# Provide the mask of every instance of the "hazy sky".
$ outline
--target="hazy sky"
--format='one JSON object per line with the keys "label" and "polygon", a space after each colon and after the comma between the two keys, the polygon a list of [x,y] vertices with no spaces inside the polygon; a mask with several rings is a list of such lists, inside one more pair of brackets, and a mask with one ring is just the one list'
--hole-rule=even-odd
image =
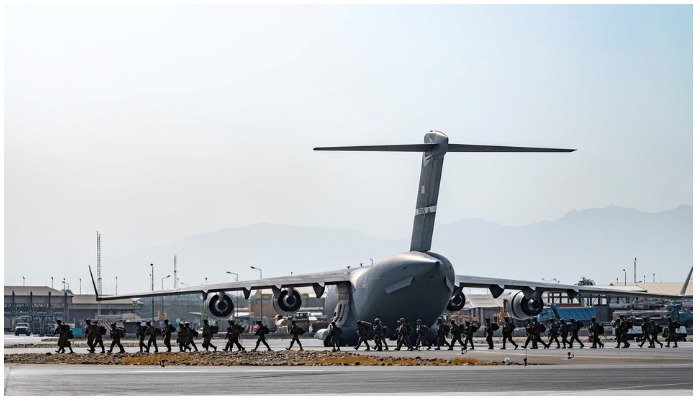
{"label": "hazy sky", "polygon": [[315,153],[310,149],[319,145],[418,143],[429,128],[443,130],[454,143],[573,147],[580,150],[571,154],[449,154],[445,160],[437,224],[474,216],[510,225],[557,218],[570,210],[615,204],[653,212],[692,202],[692,7],[688,6],[66,6],[7,6],[5,17],[5,283],[48,284],[51,273],[76,280],[94,260],[95,230],[103,232],[105,258],[123,255],[137,248],[165,244],[192,234],[262,222],[350,228],[392,239],[410,236],[420,163],[419,154]]}

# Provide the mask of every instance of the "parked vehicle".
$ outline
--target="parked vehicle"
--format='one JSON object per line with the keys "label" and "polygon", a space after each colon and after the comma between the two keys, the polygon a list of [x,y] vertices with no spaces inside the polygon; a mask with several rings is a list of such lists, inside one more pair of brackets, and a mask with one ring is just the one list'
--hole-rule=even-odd
{"label": "parked vehicle", "polygon": [[31,335],[31,330],[29,324],[25,322],[21,322],[16,324],[14,330],[15,336],[22,334],[29,336]]}

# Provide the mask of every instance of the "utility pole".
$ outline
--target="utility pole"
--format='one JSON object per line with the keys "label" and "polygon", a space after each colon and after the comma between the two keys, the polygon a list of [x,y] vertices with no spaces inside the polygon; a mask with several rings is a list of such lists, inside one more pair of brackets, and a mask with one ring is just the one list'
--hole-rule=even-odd
{"label": "utility pole", "polygon": [[119,277],[115,276],[115,295],[118,294],[118,278]]}
{"label": "utility pole", "polygon": [[[97,288],[97,292],[100,296],[102,293],[102,286],[101,263],[101,237],[99,231],[97,231],[97,257],[96,262],[97,282],[96,284]],[[98,301],[97,308],[97,315],[99,316],[101,313],[101,305]]]}
{"label": "utility pole", "polygon": [[652,275],[653,283],[655,283],[655,277],[656,273],[653,273]]}
{"label": "utility pole", "polygon": [[[164,290],[164,280],[170,277],[171,275],[169,274],[161,279],[161,290]],[[164,307],[164,296],[161,296],[161,311],[163,312],[163,316],[165,314]]]}
{"label": "utility pole", "polygon": [[635,285],[638,281],[637,280],[637,259],[635,256],[634,261],[634,274],[633,272],[634,277],[633,277]]}
{"label": "utility pole", "polygon": [[[79,294],[82,294],[82,280],[83,279],[79,278]],[[99,316],[99,313],[98,314]]]}
{"label": "utility pole", "polygon": [[54,286],[54,278],[52,275],[51,280],[51,287],[53,290]]}
{"label": "utility pole", "polygon": [[[235,305],[235,315],[237,318],[238,314],[238,294],[236,294],[235,297],[236,304]],[[229,271],[226,271],[227,274],[230,274],[235,275],[236,282],[240,281],[239,280],[239,278],[238,273],[233,272]]]}
{"label": "utility pole", "polygon": [[[263,318],[263,304],[262,289],[259,290],[260,304],[260,320],[262,324]],[[259,268],[255,267],[251,265],[250,268],[256,270],[258,270],[260,275],[260,279],[262,280],[262,270]]]}
{"label": "utility pole", "polygon": [[[153,293],[154,289],[154,268],[153,263],[150,264],[151,268],[151,290]],[[155,314],[154,297],[151,297],[152,301],[152,321],[155,321]]]}
{"label": "utility pole", "polygon": [[177,268],[177,256],[175,253],[173,261],[173,267],[174,289],[177,289],[178,287]]}
{"label": "utility pole", "polygon": [[[23,286],[25,286],[25,276],[22,277],[23,281]],[[65,290],[65,287],[64,288]]]}

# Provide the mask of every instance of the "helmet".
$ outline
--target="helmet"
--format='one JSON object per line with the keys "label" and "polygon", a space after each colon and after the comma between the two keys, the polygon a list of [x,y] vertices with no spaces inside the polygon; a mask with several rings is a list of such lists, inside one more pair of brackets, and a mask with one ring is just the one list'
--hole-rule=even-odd
{"label": "helmet", "polygon": [[169,322],[169,319],[165,319],[164,322],[166,324],[170,323]]}
{"label": "helmet", "polygon": [[63,321],[59,319],[57,320],[56,321],[57,324],[61,324],[62,322]]}
{"label": "helmet", "polygon": [[570,318],[570,322],[575,322],[574,318]]}
{"label": "helmet", "polygon": [[185,326],[188,327],[190,326],[190,323],[189,322],[185,322]]}
{"label": "helmet", "polygon": [[151,321],[147,321],[146,324],[147,326],[151,326]]}
{"label": "helmet", "polygon": [[405,319],[404,318],[400,318],[401,323],[402,322],[405,322]]}
{"label": "helmet", "polygon": [[203,319],[203,323],[208,324],[208,319],[204,318],[206,319]]}
{"label": "helmet", "polygon": [[422,320],[421,319],[417,319],[416,322],[418,323],[422,323]]}
{"label": "helmet", "polygon": [[595,322],[596,320],[596,318],[595,317],[591,317],[590,320]]}
{"label": "helmet", "polygon": [[381,322],[380,321],[380,319],[379,318],[375,318],[374,322],[377,323]]}

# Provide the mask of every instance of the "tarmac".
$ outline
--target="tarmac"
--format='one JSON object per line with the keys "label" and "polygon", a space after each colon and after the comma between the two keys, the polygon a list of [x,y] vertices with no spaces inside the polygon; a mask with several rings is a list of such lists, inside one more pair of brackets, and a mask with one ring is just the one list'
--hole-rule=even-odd
{"label": "tarmac", "polygon": [[[568,349],[488,350],[484,344],[477,343],[474,351],[469,350],[466,355],[478,359],[500,361],[509,356],[515,365],[488,366],[376,367],[349,366],[345,367],[300,367],[124,366],[80,365],[4,365],[5,395],[75,395],[108,394],[140,395],[263,394],[423,394],[427,393],[537,395],[546,394],[641,395],[692,395],[692,342],[679,343],[679,348],[646,349],[633,344],[629,349],[615,349],[609,342],[604,349]],[[384,356],[435,357],[448,358],[462,356],[460,350],[368,352]],[[5,348],[5,353],[50,353],[53,348]],[[317,340],[307,338],[302,340],[305,350],[325,350]],[[5,347],[14,343],[41,343],[35,338],[25,339],[5,336]],[[282,351],[290,342],[286,339],[268,339],[274,350]],[[246,338],[242,343],[249,350],[255,342]],[[75,349],[82,354],[87,351],[84,347]],[[135,352],[135,348],[126,347],[128,352]],[[214,341],[218,345],[224,346],[222,341]],[[352,347],[342,350],[355,352]],[[523,364],[527,356],[528,366]]]}

